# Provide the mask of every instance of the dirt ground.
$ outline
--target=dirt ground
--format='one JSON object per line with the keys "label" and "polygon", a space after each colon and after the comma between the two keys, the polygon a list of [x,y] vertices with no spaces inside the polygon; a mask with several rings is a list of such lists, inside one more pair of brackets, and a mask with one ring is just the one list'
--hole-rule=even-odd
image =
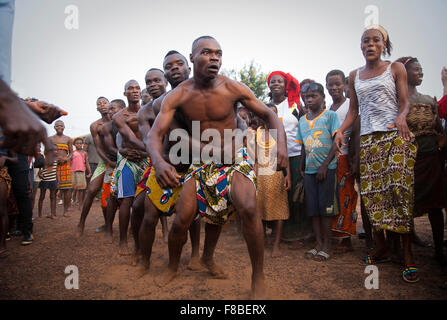
{"label": "dirt ground", "polygon": [[[213,279],[207,272],[194,272],[186,269],[190,253],[189,240],[184,248],[180,266],[180,273],[176,280],[162,288],[156,286],[154,279],[161,274],[168,264],[167,244],[163,242],[160,223],[157,228],[150,273],[137,281],[135,267],[130,266],[130,257],[118,255],[118,222],[115,218],[113,244],[106,244],[101,233],[95,233],[95,229],[104,223],[98,201],[95,201],[87,221],[83,238],[76,238],[76,228],[80,214],[79,210],[73,210],[70,218],[62,217],[62,205],[57,206],[58,217],[54,220],[44,218],[34,219],[34,244],[24,247],[20,245],[21,237],[16,237],[7,243],[11,256],[0,261],[0,299],[93,299],[125,299],[174,300],[178,299],[207,300],[249,300],[251,267],[245,242],[237,236],[234,220],[223,230],[215,255],[217,263],[224,267],[229,276],[227,280]],[[393,263],[379,265],[379,290],[367,290],[364,285],[367,274],[359,262],[365,255],[364,241],[355,236],[353,240],[354,252],[334,256],[326,263],[305,260],[304,255],[306,248],[298,250],[289,250],[286,243],[281,243],[282,257],[270,258],[270,247],[265,250],[265,273],[269,299],[288,300],[329,299],[367,300],[422,299],[447,299],[447,291],[440,288],[441,283],[447,280],[447,273],[433,260],[433,248],[414,247],[415,263],[420,269],[420,283],[408,284],[401,279],[401,266]],[[65,289],[65,267],[73,264],[79,269],[79,290],[69,290]],[[430,225],[427,216],[415,219],[416,230],[423,240],[432,242]],[[49,199],[45,199],[44,217],[47,211]],[[204,229],[202,225],[201,244],[203,248]],[[133,238],[129,236],[130,243],[133,247]]]}

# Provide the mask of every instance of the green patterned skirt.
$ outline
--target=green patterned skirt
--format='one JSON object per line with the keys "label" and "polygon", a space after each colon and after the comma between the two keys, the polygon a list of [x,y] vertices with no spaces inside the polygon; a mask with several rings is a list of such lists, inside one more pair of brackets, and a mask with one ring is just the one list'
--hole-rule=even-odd
{"label": "green patterned skirt", "polygon": [[375,230],[389,230],[394,232],[403,234],[411,232],[413,225],[414,187],[414,169],[417,152],[417,147],[414,140],[407,142],[400,138],[397,131],[390,132],[379,132],[362,136],[360,144],[360,181],[362,200],[371,223]]}

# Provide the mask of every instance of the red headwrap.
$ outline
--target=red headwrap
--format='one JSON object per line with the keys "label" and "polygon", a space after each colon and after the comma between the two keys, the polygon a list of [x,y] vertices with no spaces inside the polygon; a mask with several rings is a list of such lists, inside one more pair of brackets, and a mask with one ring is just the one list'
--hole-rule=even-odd
{"label": "red headwrap", "polygon": [[292,76],[291,74],[287,73],[287,74],[281,71],[274,71],[269,75],[267,80],[267,84],[269,84],[272,77],[276,75],[279,75],[284,78],[284,79],[286,83],[286,92],[287,92],[289,108],[291,108],[295,103],[298,109],[300,102],[300,88],[299,81]]}

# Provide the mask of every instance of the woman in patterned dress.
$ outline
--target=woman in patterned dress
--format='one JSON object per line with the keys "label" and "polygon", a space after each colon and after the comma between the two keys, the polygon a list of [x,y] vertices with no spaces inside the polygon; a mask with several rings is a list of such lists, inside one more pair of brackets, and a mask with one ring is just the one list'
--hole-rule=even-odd
{"label": "woman in patterned dress", "polygon": [[345,130],[352,125],[360,110],[361,115],[360,176],[360,185],[362,200],[374,231],[376,246],[375,250],[365,258],[365,264],[375,264],[389,260],[390,253],[387,244],[384,231],[388,230],[401,235],[403,246],[403,258],[405,266],[401,276],[404,281],[413,283],[419,281],[418,270],[414,265],[412,254],[410,235],[413,227],[414,168],[417,151],[415,140],[408,127],[406,118],[409,111],[407,77],[404,65],[397,62],[392,63],[382,60],[381,55],[391,54],[391,43],[387,32],[382,26],[372,25],[365,30],[361,39],[361,49],[366,62],[364,66],[351,72],[349,81],[351,98],[348,114],[334,141],[340,152]]}

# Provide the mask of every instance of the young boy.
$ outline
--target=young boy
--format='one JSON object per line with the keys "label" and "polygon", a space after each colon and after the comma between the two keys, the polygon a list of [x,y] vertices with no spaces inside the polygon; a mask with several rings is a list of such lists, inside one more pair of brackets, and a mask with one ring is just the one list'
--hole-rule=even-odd
{"label": "young boy", "polygon": [[[83,138],[75,138],[74,143],[76,150],[72,153],[71,157],[71,161],[72,181],[73,197],[74,201],[78,200],[78,205],[81,206],[83,202],[84,194],[85,190],[87,186],[86,178],[89,178],[91,175],[91,169],[88,160],[88,156],[87,152],[83,150]],[[86,170],[88,171],[86,176]]]}
{"label": "young boy", "polygon": [[[41,180],[39,184],[39,188],[41,189],[38,204],[38,214],[39,218],[42,217],[42,210],[43,202],[45,198],[46,190],[50,190],[50,210],[51,214],[47,214],[47,218],[55,219],[56,215],[56,194],[58,186],[57,177],[57,160],[55,160],[52,167],[45,169],[40,169],[39,176]],[[53,152],[55,152],[55,158],[57,153],[57,149]]]}
{"label": "young boy", "polygon": [[318,83],[311,83],[303,87],[301,91],[308,113],[300,119],[297,134],[297,142],[303,144],[302,152],[301,169],[304,173],[304,182],[306,209],[306,214],[312,217],[312,223],[317,243],[315,248],[305,253],[306,258],[318,261],[325,261],[329,259],[331,226],[335,212],[334,208],[335,180],[336,175],[337,161],[334,157],[335,153],[335,148],[333,148],[333,138],[339,127],[339,122],[336,113],[324,108],[324,100],[325,96],[323,86]]}

